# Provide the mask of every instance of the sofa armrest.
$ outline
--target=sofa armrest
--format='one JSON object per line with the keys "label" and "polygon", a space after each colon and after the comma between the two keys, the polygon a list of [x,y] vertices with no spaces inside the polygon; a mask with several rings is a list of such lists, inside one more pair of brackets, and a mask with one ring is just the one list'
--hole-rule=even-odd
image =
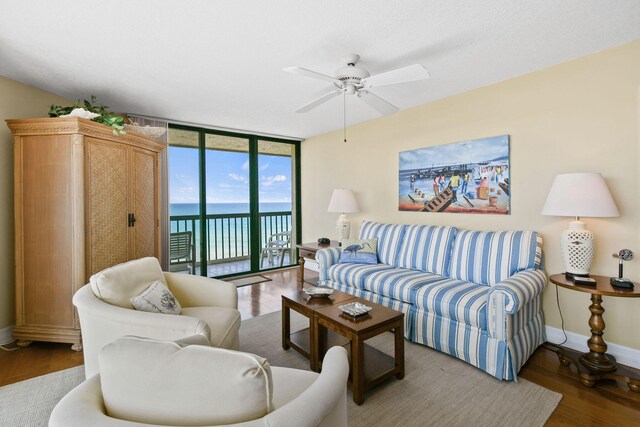
{"label": "sofa armrest", "polygon": [[510,318],[514,316],[527,316],[527,313],[520,313],[520,310],[527,306],[540,296],[547,282],[545,274],[543,270],[535,269],[537,270],[527,270],[519,272],[507,279],[490,288],[488,292],[488,313],[487,320],[489,333],[492,337],[502,341],[508,340],[513,332],[510,328],[511,323]]}
{"label": "sofa armrest", "polygon": [[522,307],[541,294],[547,282],[546,276],[543,270],[524,270],[502,281],[490,288],[488,292],[489,303],[501,293],[504,297],[504,309],[507,314],[514,314]]}
{"label": "sofa armrest", "polygon": [[316,252],[316,259],[318,263],[319,269],[319,280],[318,284],[323,284],[324,281],[328,280],[328,270],[332,265],[337,264],[341,253],[341,248],[330,247],[328,248],[321,249]]}
{"label": "sofa armrest", "polygon": [[169,288],[183,307],[227,307],[237,309],[238,303],[238,295],[236,286],[234,284],[216,279],[186,274],[163,272]]}

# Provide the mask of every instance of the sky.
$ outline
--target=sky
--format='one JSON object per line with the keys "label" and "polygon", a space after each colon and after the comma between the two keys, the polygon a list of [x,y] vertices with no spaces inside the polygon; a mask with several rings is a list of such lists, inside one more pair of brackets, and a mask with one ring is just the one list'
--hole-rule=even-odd
{"label": "sky", "polygon": [[[212,150],[206,150],[206,181],[207,203],[249,203],[249,158],[248,153],[227,152]],[[198,150],[193,148],[182,148],[169,146],[169,169],[170,203],[199,203]],[[259,155],[258,161],[259,175],[259,192],[260,202],[291,202],[291,157]]]}
{"label": "sky", "polygon": [[491,160],[502,157],[508,157],[509,153],[509,139],[508,135],[497,136],[430,147],[408,151],[400,152],[400,170],[457,164],[466,164]]}

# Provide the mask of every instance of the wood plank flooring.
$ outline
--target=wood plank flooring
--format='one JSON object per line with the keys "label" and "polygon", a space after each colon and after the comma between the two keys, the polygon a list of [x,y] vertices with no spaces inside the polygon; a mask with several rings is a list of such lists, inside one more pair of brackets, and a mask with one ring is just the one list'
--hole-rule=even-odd
{"label": "wood plank flooring", "polygon": [[[591,389],[583,386],[578,379],[573,369],[560,365],[556,354],[548,348],[540,347],[518,374],[523,378],[549,389],[563,394],[563,398],[548,422],[546,426],[640,426],[640,393],[632,393],[625,384],[612,381],[600,383]],[[0,386],[83,364],[82,353],[70,351],[70,345],[50,343],[33,343],[30,347],[10,352],[0,350]],[[280,310],[281,306],[281,292],[297,288],[297,269],[288,269],[275,272],[263,273],[273,281],[239,288],[239,309],[244,319]],[[317,276],[315,272],[307,271],[304,276],[310,278]]]}

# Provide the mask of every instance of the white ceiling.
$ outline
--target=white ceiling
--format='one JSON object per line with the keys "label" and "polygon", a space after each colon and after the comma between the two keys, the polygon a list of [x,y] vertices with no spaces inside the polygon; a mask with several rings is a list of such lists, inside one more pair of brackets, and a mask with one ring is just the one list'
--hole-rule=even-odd
{"label": "white ceiling", "polygon": [[[230,0],[208,1],[147,0],[129,1],[36,0],[3,2],[0,8],[0,75],[76,100],[93,94],[115,110],[225,128],[304,138],[342,128],[342,97],[337,97],[307,114],[296,114],[291,111],[326,92],[330,83],[281,72],[282,67],[299,66],[332,75],[345,53],[359,53],[362,58],[359,64],[374,74],[417,63],[422,64],[432,73],[429,80],[379,88],[373,92],[403,109],[473,89],[640,38],[640,0],[494,0],[490,1],[458,0],[347,1],[288,0],[254,1]],[[377,118],[377,112],[353,97],[347,99],[348,125]]]}

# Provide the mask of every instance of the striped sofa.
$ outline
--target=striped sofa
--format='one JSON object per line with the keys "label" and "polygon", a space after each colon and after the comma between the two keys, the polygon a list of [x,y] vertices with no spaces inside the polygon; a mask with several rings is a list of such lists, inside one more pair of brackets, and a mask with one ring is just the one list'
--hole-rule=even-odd
{"label": "striped sofa", "polygon": [[511,231],[489,232],[462,230],[448,226],[386,224],[364,221],[360,230],[359,239],[378,238],[378,265],[338,263],[340,248],[328,248],[318,251],[316,258],[319,264],[320,278],[319,284],[337,289],[400,311],[405,312],[405,335],[408,340],[426,345],[461,359],[501,380],[517,380],[517,373],[537,347],[545,341],[542,307],[542,292],[546,283],[546,276],[542,269],[542,240],[538,233],[527,231]]}

